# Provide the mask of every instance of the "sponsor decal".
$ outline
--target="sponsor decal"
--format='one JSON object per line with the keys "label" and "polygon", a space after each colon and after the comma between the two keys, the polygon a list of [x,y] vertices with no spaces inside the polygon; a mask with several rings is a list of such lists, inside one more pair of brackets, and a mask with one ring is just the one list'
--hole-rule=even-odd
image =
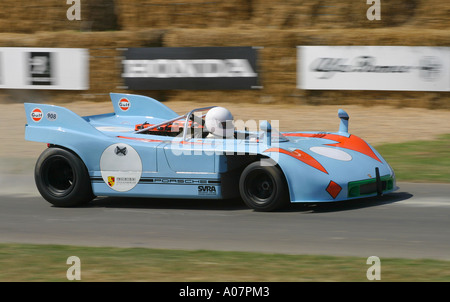
{"label": "sponsor decal", "polygon": [[140,156],[134,148],[126,144],[113,144],[104,150],[100,159],[100,168],[103,181],[113,190],[121,192],[125,192],[134,188],[140,182],[142,171],[142,162]]}
{"label": "sponsor decal", "polygon": [[[152,184],[185,185],[205,185],[203,186],[210,185],[220,185],[221,183],[220,179],[203,179],[181,178],[170,178],[154,177],[156,178],[148,177],[141,177],[138,183],[147,184]],[[103,179],[100,177],[94,177],[90,179],[94,182],[103,182]],[[127,179],[122,179],[123,182]],[[129,182],[132,179],[128,179]]]}
{"label": "sponsor decal", "polygon": [[136,182],[137,182],[135,177],[122,177],[108,176],[108,183],[107,181],[108,186],[112,188],[116,185],[122,187],[133,186],[133,188]]}
{"label": "sponsor decal", "polygon": [[108,182],[107,182],[110,187],[113,187],[115,183],[115,177],[113,176],[108,176]]}
{"label": "sponsor decal", "polygon": [[121,156],[126,156],[127,152],[127,148],[126,147],[122,147],[122,148],[118,146],[117,145],[114,151],[116,155]]}
{"label": "sponsor decal", "polygon": [[130,101],[128,99],[124,98],[122,98],[119,102],[118,104],[120,109],[123,111],[125,111],[129,110],[129,109],[131,105]]}
{"label": "sponsor decal", "polygon": [[33,121],[36,122],[40,122],[43,117],[43,113],[41,109],[37,108],[36,108],[32,110],[30,115]]}
{"label": "sponsor decal", "polygon": [[216,190],[215,186],[201,185],[199,186],[198,187],[198,195],[216,195]]}

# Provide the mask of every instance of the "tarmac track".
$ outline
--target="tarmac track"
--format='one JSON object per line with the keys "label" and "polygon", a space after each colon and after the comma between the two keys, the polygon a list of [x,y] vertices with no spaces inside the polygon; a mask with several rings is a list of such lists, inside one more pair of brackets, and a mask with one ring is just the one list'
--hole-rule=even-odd
{"label": "tarmac track", "polygon": [[399,191],[384,196],[336,203],[327,203],[315,205],[293,205],[284,211],[265,213],[255,212],[249,209],[239,200],[214,201],[113,198],[98,198],[85,207],[71,208],[59,208],[51,206],[32,189],[17,192],[13,185],[28,183],[28,179],[10,181],[10,191],[4,189],[0,196],[0,242],[11,243],[61,244],[89,246],[136,247],[199,250],[248,251],[290,254],[312,254],[354,256],[364,257],[375,256],[387,258],[425,258],[450,260],[450,184],[431,184],[399,183]]}

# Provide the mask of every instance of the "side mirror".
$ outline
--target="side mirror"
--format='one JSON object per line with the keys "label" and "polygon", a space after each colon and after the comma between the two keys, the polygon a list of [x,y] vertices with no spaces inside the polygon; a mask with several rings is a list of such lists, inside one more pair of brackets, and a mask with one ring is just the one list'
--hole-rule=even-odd
{"label": "side mirror", "polygon": [[342,110],[344,109],[339,109],[338,112],[338,116],[340,119],[339,133],[340,132],[349,134],[348,133],[348,124],[349,116],[346,111]]}
{"label": "side mirror", "polygon": [[264,136],[263,134],[264,139],[264,143],[268,146],[272,145],[271,144],[271,136],[272,129],[271,124],[267,121],[261,121],[260,124],[260,128],[262,132],[263,130]]}

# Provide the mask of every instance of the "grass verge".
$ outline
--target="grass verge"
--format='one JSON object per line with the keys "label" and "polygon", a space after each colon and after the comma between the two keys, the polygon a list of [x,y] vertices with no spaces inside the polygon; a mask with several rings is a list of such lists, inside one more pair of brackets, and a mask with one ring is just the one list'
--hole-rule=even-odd
{"label": "grass verge", "polygon": [[[167,250],[139,248],[121,248],[81,247],[56,245],[8,244],[0,244],[0,282],[23,281],[59,282],[68,280],[66,274],[71,265],[66,263],[68,257],[75,256],[80,258],[81,281],[94,282],[113,282],[117,281],[128,282],[140,281],[153,282],[302,282],[320,281],[361,282],[368,281],[366,274],[371,265],[366,264],[367,259],[356,257],[342,257],[303,255],[292,255],[239,252]],[[425,282],[450,281],[450,261],[419,259],[381,259],[381,281],[389,282],[400,281]]]}
{"label": "grass verge", "polygon": [[431,141],[413,141],[405,143],[395,144],[387,144],[376,146],[377,151],[384,157],[394,170],[398,181],[437,182],[450,182],[450,134],[438,136],[438,139]]}

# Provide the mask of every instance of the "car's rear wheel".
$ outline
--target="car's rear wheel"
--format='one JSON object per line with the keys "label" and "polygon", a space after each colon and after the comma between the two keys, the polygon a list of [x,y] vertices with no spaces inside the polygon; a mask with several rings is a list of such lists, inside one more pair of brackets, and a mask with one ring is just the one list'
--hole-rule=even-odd
{"label": "car's rear wheel", "polygon": [[68,207],[81,205],[91,201],[94,197],[88,171],[82,160],[76,155],[68,150],[56,147],[52,147],[45,150],[38,159],[35,168],[35,179],[36,185],[42,197],[52,204],[59,207]]}
{"label": "car's rear wheel", "polygon": [[260,161],[252,163],[245,168],[241,175],[239,185],[241,197],[247,206],[257,211],[272,211],[287,205],[289,202],[289,193],[285,178],[280,168],[275,165],[265,165]]}

